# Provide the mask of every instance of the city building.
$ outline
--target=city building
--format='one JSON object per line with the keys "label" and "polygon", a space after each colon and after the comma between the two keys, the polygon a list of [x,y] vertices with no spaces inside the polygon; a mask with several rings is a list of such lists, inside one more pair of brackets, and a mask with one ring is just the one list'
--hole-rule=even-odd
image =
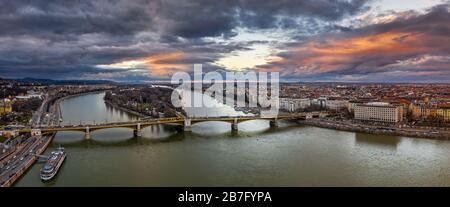
{"label": "city building", "polygon": [[431,118],[440,119],[447,122],[450,122],[450,107],[446,106],[443,107],[433,106],[422,105],[420,106],[413,105],[411,108],[412,114],[413,119],[418,120],[427,118]]}
{"label": "city building", "polygon": [[403,106],[393,105],[383,102],[372,102],[364,104],[358,104],[354,107],[354,111],[355,119],[357,120],[374,121],[394,123],[401,122],[403,119]]}
{"label": "city building", "polygon": [[15,137],[19,135],[19,132],[16,130],[2,130],[4,131],[0,131],[0,136],[6,137],[8,138]]}
{"label": "city building", "polygon": [[319,98],[315,100],[315,105],[317,105],[321,108],[326,108],[327,100],[327,98]]}
{"label": "city building", "polygon": [[280,103],[280,109],[283,109],[290,112],[294,112],[298,110],[307,108],[311,105],[311,101],[308,99],[299,99],[285,98],[281,98],[279,99]]}
{"label": "city building", "polygon": [[345,100],[327,100],[326,103],[326,108],[329,110],[340,111],[338,110],[345,109],[348,105],[349,101]]}
{"label": "city building", "polygon": [[21,96],[17,96],[14,98],[19,99],[24,99],[37,98],[42,99],[42,94],[34,91],[28,91],[26,95]]}
{"label": "city building", "polygon": [[12,111],[12,105],[10,101],[6,99],[0,102],[0,115],[5,115],[3,114],[11,113]]}
{"label": "city building", "polygon": [[349,112],[353,113],[356,106],[356,105],[366,103],[362,101],[349,101],[347,104],[347,108]]}

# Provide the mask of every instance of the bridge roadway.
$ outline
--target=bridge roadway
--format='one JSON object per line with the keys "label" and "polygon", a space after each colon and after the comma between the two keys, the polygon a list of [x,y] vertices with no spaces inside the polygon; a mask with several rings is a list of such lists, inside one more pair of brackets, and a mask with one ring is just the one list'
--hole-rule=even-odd
{"label": "bridge roadway", "polygon": [[152,125],[163,124],[174,124],[183,126],[185,131],[191,131],[192,125],[200,122],[217,121],[231,123],[232,130],[236,130],[238,129],[237,125],[242,122],[253,120],[269,120],[271,126],[277,126],[277,120],[291,120],[308,119],[318,117],[324,117],[329,114],[325,112],[303,112],[301,113],[279,114],[278,116],[272,117],[250,116],[224,117],[198,117],[186,118],[182,117],[162,118],[157,118],[124,122],[105,123],[97,124],[72,125],[45,126],[38,128],[33,128],[35,129],[27,128],[19,131],[23,133],[29,133],[36,135],[61,131],[77,131],[84,132],[86,139],[90,139],[91,132],[98,130],[112,128],[129,128],[133,130],[135,136],[141,136],[141,129]]}

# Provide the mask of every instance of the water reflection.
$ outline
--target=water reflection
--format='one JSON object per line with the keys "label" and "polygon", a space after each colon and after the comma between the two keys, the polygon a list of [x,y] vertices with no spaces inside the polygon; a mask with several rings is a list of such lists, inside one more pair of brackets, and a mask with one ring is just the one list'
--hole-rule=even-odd
{"label": "water reflection", "polygon": [[401,141],[401,137],[384,135],[365,134],[361,133],[355,133],[355,138],[356,144],[363,145],[373,145],[386,147],[397,148],[398,145]]}
{"label": "water reflection", "polygon": [[73,140],[66,139],[62,139],[54,140],[54,145],[62,144],[66,147],[71,147],[69,148],[78,147],[84,148],[89,147],[89,148],[98,147],[116,147],[121,146],[125,147],[130,146],[137,146],[150,144],[154,144],[171,142],[180,141],[187,137],[182,134],[174,134],[169,136],[160,138],[153,138],[137,137],[131,136],[127,137],[123,137],[120,139],[110,139],[106,140],[94,139],[71,139]]}

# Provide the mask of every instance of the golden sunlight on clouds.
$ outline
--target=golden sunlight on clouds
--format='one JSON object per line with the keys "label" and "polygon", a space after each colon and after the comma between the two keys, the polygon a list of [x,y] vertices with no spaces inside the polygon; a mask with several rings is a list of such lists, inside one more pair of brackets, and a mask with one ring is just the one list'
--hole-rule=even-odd
{"label": "golden sunlight on clouds", "polygon": [[387,33],[384,33],[360,37],[356,37],[344,39],[332,39],[325,42],[310,42],[303,45],[299,48],[293,49],[294,56],[287,59],[281,58],[280,60],[271,62],[276,65],[282,63],[280,64],[298,65],[296,72],[307,74],[312,74],[333,71],[343,69],[356,61],[360,57],[377,57],[401,55],[407,55],[423,51],[424,49],[421,45],[421,34],[416,34],[396,32],[391,32]]}
{"label": "golden sunlight on clouds", "polygon": [[269,45],[264,45],[261,44],[257,45],[251,46],[251,50],[239,51],[234,54],[222,58],[215,62],[216,65],[226,68],[230,70],[235,70],[240,71],[238,70],[252,69],[256,66],[265,64],[274,60],[271,55],[273,51]]}
{"label": "golden sunlight on clouds", "polygon": [[97,67],[108,69],[147,69],[150,74],[156,76],[162,77],[166,77],[170,75],[177,71],[186,70],[187,68],[186,64],[179,63],[178,61],[183,60],[186,56],[186,54],[182,52],[173,52],[171,53],[167,53],[159,54],[133,60],[125,60],[121,62],[117,63],[102,65],[97,65]]}
{"label": "golden sunlight on clouds", "polygon": [[129,60],[131,61],[124,61],[117,63],[109,64],[105,64],[95,65],[98,67],[108,69],[130,69],[137,68],[141,65],[145,63],[145,61],[133,60]]}
{"label": "golden sunlight on clouds", "polygon": [[178,71],[182,71],[187,69],[187,65],[177,62],[178,61],[183,60],[186,56],[186,54],[182,52],[176,52],[172,53],[168,53],[155,55],[145,58],[144,57],[145,63],[151,74],[156,76],[165,77],[169,76]]}
{"label": "golden sunlight on clouds", "polygon": [[325,45],[318,44],[314,42],[307,44],[305,48],[300,48],[298,52],[310,52],[319,55],[330,55],[334,56],[338,58],[342,58],[348,55],[352,56],[355,55],[374,55],[386,53],[392,54],[397,53],[413,52],[419,49],[414,46],[414,42],[418,42],[420,34],[398,33],[383,33],[364,37],[358,37],[342,40],[332,40],[328,41]]}

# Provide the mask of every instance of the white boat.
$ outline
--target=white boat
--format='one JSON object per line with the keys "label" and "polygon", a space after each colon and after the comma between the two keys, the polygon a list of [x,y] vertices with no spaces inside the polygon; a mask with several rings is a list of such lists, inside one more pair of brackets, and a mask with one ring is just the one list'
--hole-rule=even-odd
{"label": "white boat", "polygon": [[59,169],[64,161],[66,157],[66,154],[63,147],[59,147],[54,151],[53,151],[43,167],[41,168],[40,172],[40,176],[42,181],[47,181],[52,179],[57,173]]}

